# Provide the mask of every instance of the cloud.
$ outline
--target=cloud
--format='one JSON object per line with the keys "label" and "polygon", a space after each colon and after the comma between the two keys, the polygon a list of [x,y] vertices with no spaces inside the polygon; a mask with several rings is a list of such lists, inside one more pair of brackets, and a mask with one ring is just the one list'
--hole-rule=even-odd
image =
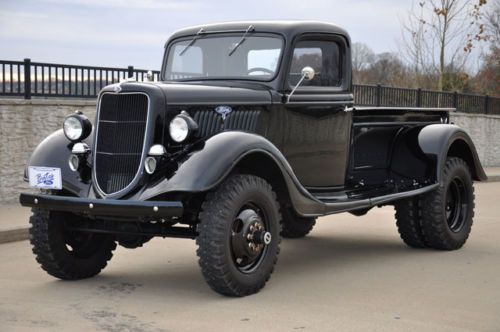
{"label": "cloud", "polygon": [[15,16],[17,20],[18,19],[43,19],[48,18],[48,15],[43,13],[39,13],[27,11],[13,11],[15,12],[4,10],[0,10],[0,17],[2,20],[0,24],[6,23],[3,21],[10,18],[8,17]]}
{"label": "cloud", "polygon": [[272,4],[278,8],[283,8],[281,12],[301,18],[324,20],[344,26],[351,26],[364,27],[367,37],[374,32],[374,27],[376,30],[386,27],[396,28],[400,25],[396,14],[406,11],[411,5],[411,1],[387,0],[370,1],[366,0],[347,1],[343,0],[320,0],[298,1],[292,4],[287,0],[274,0]]}
{"label": "cloud", "polygon": [[155,10],[189,11],[198,10],[205,7],[205,2],[187,1],[152,0],[143,0],[139,1],[135,0],[40,0],[43,2],[68,6],[82,6],[94,8],[99,7],[104,7],[119,8],[132,9]]}
{"label": "cloud", "polygon": [[136,0],[18,0],[12,1],[0,0],[0,45],[5,45],[2,49],[3,57],[22,58],[28,56],[36,58],[40,55],[49,59],[57,56],[60,62],[99,64],[104,63],[123,62],[150,67],[150,63],[158,62],[164,43],[172,32],[183,27],[221,21],[246,20],[308,19],[331,22],[343,27],[350,32],[353,41],[365,42],[377,52],[387,51],[395,47],[395,38],[400,35],[400,22],[397,15],[411,6],[411,0],[357,0],[353,1],[337,0],[312,0],[292,2],[288,0],[255,0],[251,2],[242,2],[231,0]]}
{"label": "cloud", "polygon": [[23,12],[12,12],[0,11],[0,38],[5,38],[19,40],[32,40],[43,41],[49,43],[55,43],[99,44],[111,46],[116,45],[133,45],[137,47],[152,46],[161,47],[169,35],[156,32],[125,31],[121,26],[114,26],[103,28],[103,26],[92,21],[92,19],[79,17],[54,17],[44,14],[35,14]]}

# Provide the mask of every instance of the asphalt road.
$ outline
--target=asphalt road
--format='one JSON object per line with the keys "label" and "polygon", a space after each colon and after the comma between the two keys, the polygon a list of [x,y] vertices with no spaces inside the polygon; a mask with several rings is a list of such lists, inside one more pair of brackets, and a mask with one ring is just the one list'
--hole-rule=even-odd
{"label": "asphalt road", "polygon": [[196,261],[194,240],[154,240],[137,250],[118,249],[110,264],[103,273],[92,279],[74,282],[59,281],[48,276],[36,264],[27,241],[0,245],[0,331],[87,331],[91,330],[110,331],[293,331],[297,330],[314,331],[500,331],[500,182],[476,185],[477,201],[475,224],[469,242],[462,250],[451,252],[409,249],[402,244],[395,228],[392,207],[371,210],[367,216],[358,218],[345,214],[321,218],[314,232],[306,239],[283,241],[281,254],[275,272],[267,286],[258,294],[244,298],[225,298],[211,291],[204,282]]}

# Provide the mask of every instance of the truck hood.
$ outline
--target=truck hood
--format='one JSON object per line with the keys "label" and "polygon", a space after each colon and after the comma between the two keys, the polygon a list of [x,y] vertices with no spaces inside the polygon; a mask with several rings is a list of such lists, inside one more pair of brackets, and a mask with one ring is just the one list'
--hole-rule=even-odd
{"label": "truck hood", "polygon": [[198,104],[213,105],[226,104],[230,105],[243,104],[271,104],[272,101],[271,94],[268,88],[259,85],[249,84],[227,83],[192,83],[157,83],[165,94],[168,105],[177,105]]}
{"label": "truck hood", "polygon": [[194,82],[144,82],[128,81],[109,85],[102,90],[102,92],[114,92],[118,91],[123,92],[145,92],[151,94],[157,92],[162,91],[169,106],[182,105],[229,105],[248,104],[257,105],[272,104],[272,98],[270,88],[256,83],[246,83],[222,81]]}

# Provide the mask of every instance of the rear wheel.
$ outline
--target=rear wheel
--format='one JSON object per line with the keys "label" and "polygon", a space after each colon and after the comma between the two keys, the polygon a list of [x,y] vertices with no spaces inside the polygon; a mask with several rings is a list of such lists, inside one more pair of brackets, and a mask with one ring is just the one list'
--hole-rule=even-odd
{"label": "rear wheel", "polygon": [[258,292],[265,284],[272,274],[279,250],[280,236],[280,224],[281,216],[275,194],[269,184],[261,178],[251,175],[236,175],[231,177],[216,190],[206,195],[199,218],[197,243],[198,249],[199,263],[206,281],[213,290],[224,295],[233,296],[245,296]]}
{"label": "rear wheel", "polygon": [[401,238],[407,246],[417,248],[423,248],[427,247],[421,228],[421,201],[420,197],[413,197],[396,202],[395,207],[396,215],[395,213],[397,227]]}
{"label": "rear wheel", "polygon": [[66,280],[73,280],[91,277],[97,274],[105,267],[112,256],[112,251],[116,248],[116,244],[112,236],[105,234],[74,232],[67,230],[66,226],[66,222],[72,219],[83,218],[69,213],[41,210],[43,209],[33,209],[33,214],[30,219],[30,241],[33,247],[33,252],[36,256],[36,260],[47,273],[55,277]]}
{"label": "rear wheel", "polygon": [[473,184],[469,168],[466,162],[459,158],[452,157],[448,159],[444,168],[443,173],[442,185],[434,191],[427,194],[423,195],[421,221],[422,232],[428,246],[436,249],[447,250],[453,250],[461,248],[467,240],[470,233],[473,221],[474,211],[474,191]]}
{"label": "rear wheel", "polygon": [[300,238],[304,237],[311,232],[316,222],[316,218],[308,217],[301,217],[296,215],[291,209],[287,209],[287,210],[283,212],[282,235],[285,238]]}

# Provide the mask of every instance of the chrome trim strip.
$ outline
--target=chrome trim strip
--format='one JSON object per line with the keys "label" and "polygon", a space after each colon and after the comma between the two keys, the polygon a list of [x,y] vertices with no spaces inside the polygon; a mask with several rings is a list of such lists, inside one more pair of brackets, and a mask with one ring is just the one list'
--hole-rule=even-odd
{"label": "chrome trim strip", "polygon": [[[144,161],[147,154],[146,148],[150,139],[150,119],[151,103],[149,95],[143,92],[127,92],[121,93],[107,92],[103,92],[99,97],[99,101],[97,105],[96,122],[96,129],[93,150],[92,181],[95,189],[100,196],[105,199],[110,198],[117,198],[127,193],[130,189],[136,185],[140,178],[143,174],[144,170]],[[100,188],[96,176],[96,160],[97,150],[96,150],[98,138],[99,124],[99,120],[101,105],[102,97],[106,94],[118,95],[135,94],[142,94],[147,97],[148,101],[146,124],[144,139],[141,157],[141,161],[139,167],[135,176],[130,183],[123,189],[113,193],[107,194]]]}
{"label": "chrome trim strip", "polygon": [[440,112],[452,112],[456,111],[456,108],[447,108],[425,107],[406,107],[404,106],[400,107],[370,106],[361,106],[357,105],[359,106],[354,106],[354,111],[358,111],[383,110],[406,111],[419,111],[423,112],[427,111]]}

